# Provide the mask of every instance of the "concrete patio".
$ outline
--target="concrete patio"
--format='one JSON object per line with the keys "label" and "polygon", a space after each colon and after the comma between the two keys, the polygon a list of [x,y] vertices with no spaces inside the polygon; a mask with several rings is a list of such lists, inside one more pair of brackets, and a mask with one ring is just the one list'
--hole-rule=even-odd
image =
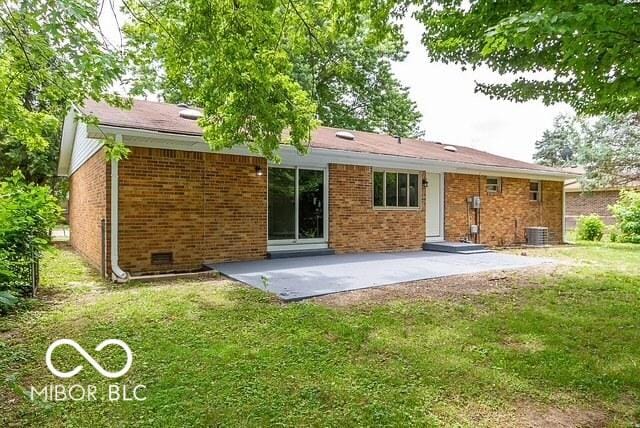
{"label": "concrete patio", "polygon": [[334,293],[411,281],[456,275],[521,268],[553,263],[550,259],[527,257],[495,252],[476,254],[459,254],[425,251],[395,253],[365,253],[278,259],[216,264],[210,266],[223,274],[236,280],[275,294],[285,301],[292,301]]}

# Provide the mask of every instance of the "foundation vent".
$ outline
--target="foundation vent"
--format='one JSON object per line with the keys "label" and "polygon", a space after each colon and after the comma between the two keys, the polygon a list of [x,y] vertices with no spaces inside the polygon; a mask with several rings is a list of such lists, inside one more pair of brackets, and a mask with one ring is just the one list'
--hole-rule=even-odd
{"label": "foundation vent", "polygon": [[173,262],[173,252],[158,252],[156,253],[152,253],[151,256],[151,264],[154,265],[165,265],[172,264]]}

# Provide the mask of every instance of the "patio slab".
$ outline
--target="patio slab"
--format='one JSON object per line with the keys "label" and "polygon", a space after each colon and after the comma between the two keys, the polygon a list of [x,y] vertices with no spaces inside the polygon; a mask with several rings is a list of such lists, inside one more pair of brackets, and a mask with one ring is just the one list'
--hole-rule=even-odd
{"label": "patio slab", "polygon": [[554,263],[551,259],[537,258],[500,253],[462,254],[422,251],[417,252],[348,254],[239,262],[216,264],[209,265],[228,277],[252,286],[275,294],[285,301],[292,301],[339,292],[425,279],[498,270],[514,269]]}

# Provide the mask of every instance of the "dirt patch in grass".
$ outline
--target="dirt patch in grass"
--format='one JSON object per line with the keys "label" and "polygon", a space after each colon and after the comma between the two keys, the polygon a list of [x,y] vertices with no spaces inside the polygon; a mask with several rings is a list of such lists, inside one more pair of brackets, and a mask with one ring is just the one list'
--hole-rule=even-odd
{"label": "dirt patch in grass", "polygon": [[555,406],[547,406],[537,403],[533,403],[524,401],[501,410],[497,410],[476,405],[466,409],[468,420],[475,426],[538,428],[554,427],[561,428],[598,428],[608,426],[610,422],[610,415],[604,410],[588,407],[583,407],[575,405],[564,408]]}
{"label": "dirt patch in grass", "polygon": [[508,293],[517,289],[539,287],[543,285],[547,279],[560,275],[570,269],[569,265],[558,264],[538,266],[514,270],[504,270],[473,274],[459,275],[407,282],[322,296],[310,300],[325,305],[335,307],[348,307],[356,305],[372,305],[399,300],[440,300],[463,299],[477,295],[501,293]]}
{"label": "dirt patch in grass", "polygon": [[588,428],[595,428],[604,427],[608,425],[609,418],[606,412],[598,409],[593,409],[577,407],[572,407],[564,409],[553,407],[541,407],[537,405],[523,404],[515,408],[515,419],[514,424],[509,426],[528,427],[546,427],[571,428],[575,427]]}

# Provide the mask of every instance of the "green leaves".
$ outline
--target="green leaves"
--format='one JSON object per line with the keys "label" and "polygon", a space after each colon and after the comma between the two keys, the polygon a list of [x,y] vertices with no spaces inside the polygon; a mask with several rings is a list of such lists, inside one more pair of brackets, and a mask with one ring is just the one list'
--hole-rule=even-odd
{"label": "green leaves", "polygon": [[135,23],[126,29],[130,42],[131,61],[135,65],[137,79],[134,83],[133,93],[170,88],[175,98],[202,106],[205,116],[199,121],[204,130],[204,137],[214,149],[221,149],[245,143],[253,151],[273,159],[284,130],[287,130],[292,145],[303,152],[315,122],[315,105],[308,94],[291,76],[292,65],[286,51],[282,48],[283,40],[305,30],[301,20],[289,12],[285,14],[280,2],[255,0],[236,2],[230,8],[228,2],[195,0],[178,3],[164,2],[131,2],[127,4]]}
{"label": "green leaves", "polygon": [[[580,113],[589,114],[640,112],[640,64],[636,59],[640,54],[640,15],[637,3],[620,0],[612,1],[573,2],[548,0],[538,0],[531,2],[496,2],[488,0],[474,0],[469,5],[453,0],[428,0],[422,2],[422,7],[414,16],[426,26],[423,41],[432,59],[475,67],[483,64],[500,74],[513,73],[518,77],[510,84],[478,84],[477,90],[488,95],[515,101],[539,99],[546,103],[567,102]],[[547,74],[531,77],[530,72],[551,71],[551,78]]]}
{"label": "green leaves", "polygon": [[628,189],[621,189],[618,201],[615,205],[609,207],[609,209],[615,217],[620,234],[619,241],[623,242],[640,243],[640,191],[635,191]]}
{"label": "green leaves", "polygon": [[0,8],[0,121],[1,177],[6,175],[16,168],[20,169],[29,180],[36,182],[50,181],[55,174],[55,160],[60,138],[61,122],[72,104],[82,104],[86,98],[114,100],[108,91],[124,72],[124,57],[119,49],[101,36],[96,2],[89,0],[64,0],[53,2],[46,0],[34,0],[29,2],[4,3]]}
{"label": "green leaves", "polygon": [[[18,299],[11,292],[7,291],[0,291],[0,313],[4,312],[16,305],[18,303]],[[4,272],[0,270],[0,276]]]}
{"label": "green leaves", "polygon": [[0,313],[16,303],[15,295],[24,291],[25,284],[29,282],[26,278],[30,273],[29,269],[32,259],[37,258],[41,251],[49,244],[49,232],[60,219],[62,209],[52,195],[49,188],[25,183],[23,175],[16,170],[11,177],[0,183]]}
{"label": "green leaves", "polygon": [[533,158],[541,163],[553,166],[583,166],[586,173],[579,179],[585,188],[616,186],[622,186],[640,180],[640,118],[637,113],[610,117],[606,116],[591,120],[586,118],[561,116],[554,121],[554,127],[544,133],[543,138],[536,143],[536,153]]}
{"label": "green leaves", "polygon": [[250,0],[234,2],[232,8],[227,1],[188,0],[183,2],[145,1],[125,2],[133,23],[125,29],[129,40],[130,60],[135,69],[132,94],[161,90],[169,101],[191,103],[204,108],[204,116],[200,121],[206,141],[216,150],[244,144],[256,153],[276,160],[279,143],[289,143],[302,153],[306,152],[312,129],[320,123],[341,127],[392,132],[407,135],[419,135],[419,115],[407,92],[391,74],[390,61],[403,57],[403,42],[399,27],[391,22],[390,15],[395,8],[394,2],[302,1],[268,1]]}

